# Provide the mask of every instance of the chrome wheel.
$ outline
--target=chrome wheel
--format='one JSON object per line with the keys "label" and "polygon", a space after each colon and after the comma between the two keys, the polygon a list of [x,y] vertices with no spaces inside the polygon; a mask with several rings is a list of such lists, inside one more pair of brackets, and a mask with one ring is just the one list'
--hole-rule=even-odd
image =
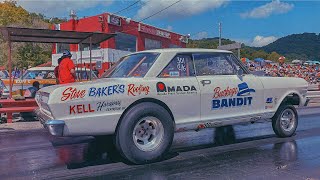
{"label": "chrome wheel", "polygon": [[280,117],[280,121],[281,127],[284,131],[290,131],[294,128],[296,121],[296,117],[292,109],[285,109],[282,113]]}
{"label": "chrome wheel", "polygon": [[135,126],[133,132],[133,140],[135,144],[140,150],[145,151],[151,151],[155,149],[160,145],[163,140],[164,134],[164,130],[163,126],[161,122],[158,118],[149,116],[141,119],[138,122]]}

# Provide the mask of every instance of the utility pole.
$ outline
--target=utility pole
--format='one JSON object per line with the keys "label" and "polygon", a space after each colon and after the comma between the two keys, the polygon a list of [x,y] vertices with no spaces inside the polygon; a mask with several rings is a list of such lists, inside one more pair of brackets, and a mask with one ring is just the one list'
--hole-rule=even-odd
{"label": "utility pole", "polygon": [[221,46],[221,30],[222,32],[221,22],[219,22],[219,46]]}

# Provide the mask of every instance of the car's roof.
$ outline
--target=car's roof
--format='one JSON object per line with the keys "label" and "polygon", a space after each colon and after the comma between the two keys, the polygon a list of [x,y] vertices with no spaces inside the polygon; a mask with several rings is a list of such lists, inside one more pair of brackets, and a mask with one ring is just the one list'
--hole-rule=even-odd
{"label": "car's roof", "polygon": [[[52,70],[52,71],[56,68],[54,67],[32,67],[34,68],[29,68],[28,71],[36,71],[41,70],[39,71],[44,70],[45,71],[46,70],[50,70],[48,71]],[[90,69],[88,68],[84,69],[86,68],[76,68],[76,70],[83,70],[81,71],[87,70],[85,71],[90,71]]]}
{"label": "car's roof", "polygon": [[36,70],[54,70],[55,67],[33,67],[31,68],[27,69],[32,71]]}
{"label": "car's roof", "polygon": [[148,52],[154,52],[163,53],[167,52],[180,53],[190,53],[203,52],[222,53],[233,53],[230,51],[214,49],[209,49],[193,48],[167,48],[165,49],[156,49],[141,51],[137,53]]}

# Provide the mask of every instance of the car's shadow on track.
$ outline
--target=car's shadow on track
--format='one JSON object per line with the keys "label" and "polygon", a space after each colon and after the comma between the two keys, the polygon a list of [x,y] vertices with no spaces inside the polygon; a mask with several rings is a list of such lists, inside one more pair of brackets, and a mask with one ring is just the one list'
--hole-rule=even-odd
{"label": "car's shadow on track", "polygon": [[[112,137],[101,137],[97,138],[91,137],[71,137],[67,138],[58,138],[50,139],[59,157],[60,161],[66,165],[68,169],[76,169],[91,166],[110,164],[114,163],[123,162],[127,164],[131,164],[122,159],[112,144]],[[210,144],[207,144],[195,146],[190,146],[178,148],[174,148],[165,156],[164,160],[172,159],[179,155],[179,153],[202,149],[234,144],[255,140],[259,140],[264,139],[275,137],[275,135],[270,135],[258,136],[250,138],[237,139],[235,132],[232,126],[226,126],[224,127],[220,127],[215,129],[214,134],[214,142]]]}

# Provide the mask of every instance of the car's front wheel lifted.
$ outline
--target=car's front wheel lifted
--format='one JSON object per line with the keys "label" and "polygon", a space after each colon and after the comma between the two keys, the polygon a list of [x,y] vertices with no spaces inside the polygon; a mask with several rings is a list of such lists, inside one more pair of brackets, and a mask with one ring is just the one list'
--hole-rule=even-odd
{"label": "car's front wheel lifted", "polygon": [[282,137],[290,137],[295,133],[298,123],[298,115],[296,110],[294,106],[290,105],[282,104],[284,105],[281,105],[272,119],[272,126],[274,131],[277,136]]}
{"label": "car's front wheel lifted", "polygon": [[128,110],[122,119],[117,129],[116,136],[116,146],[122,156],[126,159],[132,163],[137,164],[141,164],[153,162],[160,160],[168,151],[172,143],[174,132],[174,124],[172,119],[170,115],[166,109],[159,105],[151,102],[145,102],[137,105]]}

